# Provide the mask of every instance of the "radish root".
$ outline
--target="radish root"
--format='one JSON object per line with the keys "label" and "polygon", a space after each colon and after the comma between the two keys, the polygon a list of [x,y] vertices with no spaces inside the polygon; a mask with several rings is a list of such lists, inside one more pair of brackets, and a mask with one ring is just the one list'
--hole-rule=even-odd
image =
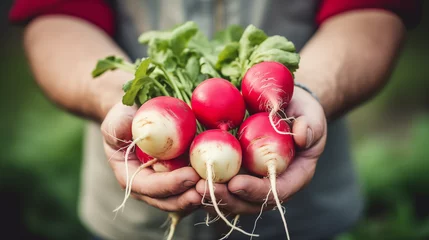
{"label": "radish root", "polygon": [[172,212],[174,213],[169,213],[169,215],[168,216],[171,221],[168,235],[166,239],[167,240],[172,240],[176,229],[176,227],[179,222],[181,218],[180,214],[178,213],[176,213]]}
{"label": "radish root", "polygon": [[201,225],[201,224],[205,224],[207,226],[212,223],[215,222],[221,218],[218,216],[214,217],[211,221],[210,218],[210,214],[208,213],[207,212],[206,217],[204,222],[199,222],[194,224],[194,226]]}
{"label": "radish root", "polygon": [[[269,118],[271,125],[278,134],[287,135],[294,135],[291,132],[281,131],[277,128],[277,124],[278,125],[280,121],[279,121],[276,123],[274,123],[274,117],[280,109],[279,104],[273,104],[274,108],[273,106],[271,110],[269,113]],[[290,119],[288,118],[287,118],[285,119]],[[281,119],[279,120],[284,120],[282,119]]]}
{"label": "radish root", "polygon": [[[101,129],[105,134],[120,142],[125,143],[130,143],[133,141],[129,140],[124,140],[116,137],[116,131],[115,129],[111,131],[113,131],[113,134],[109,133],[107,130],[103,129]],[[109,125],[109,129],[112,129],[112,127],[113,126]]]}
{"label": "radish root", "polygon": [[[269,196],[272,190],[270,188],[265,199],[261,207],[261,208],[260,212],[255,221],[253,230],[252,231],[252,235],[256,229],[257,222],[261,216],[262,215],[264,206],[266,206],[269,198]],[[251,240],[254,238],[252,237],[249,239]]]}
{"label": "radish root", "polygon": [[269,177],[270,182],[273,195],[274,198],[278,209],[280,212],[281,217],[283,222],[287,237],[288,240],[290,239],[287,225],[283,210],[283,208],[280,202],[277,191],[276,182],[276,165],[274,161],[269,161],[267,164],[268,169]]}
{"label": "radish root", "polygon": [[290,124],[293,123],[291,122],[296,120],[296,118],[294,117],[289,117],[285,118],[282,118],[277,121],[277,123],[275,123],[276,127],[279,123],[280,124],[281,121],[285,121]]}
{"label": "radish root", "polygon": [[214,193],[214,189],[213,178],[214,180],[213,171],[213,167],[212,163],[207,163],[207,179],[209,190],[210,196],[213,203],[213,206],[218,215],[227,225],[233,229],[238,231],[248,236],[252,236],[259,237],[259,235],[255,234],[251,234],[233,225],[228,221],[220,210],[216,201],[216,198]]}
{"label": "radish root", "polygon": [[[125,156],[125,161],[126,179],[125,197],[126,200],[127,196],[128,185],[129,177],[128,162],[128,158],[131,150],[140,140],[144,139],[143,137],[135,139],[128,147]],[[120,205],[122,206],[124,203]]]}
{"label": "radish root", "polygon": [[[232,227],[229,232],[223,237],[218,240],[223,240],[228,238],[230,236],[234,229]],[[233,221],[233,226],[236,226],[237,223],[240,216],[241,215],[236,215]]]}
{"label": "radish root", "polygon": [[125,147],[122,147],[117,150],[112,154],[108,160],[109,163],[112,159],[113,159],[114,155],[123,150],[129,147],[127,146],[123,146]]}
{"label": "radish root", "polygon": [[[203,200],[205,200],[206,192],[207,194],[207,189],[208,181],[206,181],[204,187],[205,185],[204,189],[204,193],[201,199],[201,204],[204,206],[213,206],[213,204],[207,203]],[[209,218],[209,213],[207,213],[206,225],[208,226],[208,224],[210,217]]]}
{"label": "radish root", "polygon": [[136,143],[142,140],[147,137],[142,137],[135,139],[128,147],[125,156],[125,161],[126,177],[126,181],[125,196],[123,201],[120,206],[119,206],[112,212],[116,212],[122,208],[123,209],[124,209],[126,201],[129,197],[131,193],[131,189],[132,183],[136,175],[143,169],[152,165],[156,162],[159,161],[155,158],[147,162],[146,163],[141,165],[132,176],[129,182],[128,158],[131,150],[136,144]]}

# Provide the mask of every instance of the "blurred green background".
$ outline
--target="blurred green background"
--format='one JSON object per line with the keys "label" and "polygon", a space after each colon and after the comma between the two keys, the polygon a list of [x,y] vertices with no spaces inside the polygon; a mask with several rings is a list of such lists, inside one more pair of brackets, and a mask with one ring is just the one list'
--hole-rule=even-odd
{"label": "blurred green background", "polygon": [[[12,239],[85,239],[87,234],[80,224],[76,212],[82,150],[81,144],[84,121],[58,109],[45,98],[32,79],[22,48],[21,29],[7,25],[7,13],[12,1],[0,1],[0,27],[5,30],[0,39],[1,112],[0,167],[0,202],[2,223],[1,227],[3,236],[16,236]],[[366,198],[366,209],[364,217],[355,228],[337,238],[338,240],[373,239],[429,239],[429,64],[428,31],[429,25],[427,1],[424,5],[423,18],[420,26],[409,33],[408,41],[388,86],[376,97],[351,113],[349,119],[352,135],[353,153]]]}

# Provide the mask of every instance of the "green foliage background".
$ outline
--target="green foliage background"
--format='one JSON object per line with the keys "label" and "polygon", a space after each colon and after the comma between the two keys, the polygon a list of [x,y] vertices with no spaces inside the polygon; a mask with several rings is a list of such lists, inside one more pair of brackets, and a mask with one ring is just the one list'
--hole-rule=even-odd
{"label": "green foliage background", "polygon": [[[8,26],[6,22],[6,13],[11,1],[3,1],[0,5],[2,20],[0,24],[7,31],[0,39],[1,58],[0,69],[1,82],[0,93],[1,118],[0,159],[0,206],[2,206],[2,234],[20,239],[85,239],[87,234],[79,222],[76,209],[79,191],[80,169],[82,150],[81,144],[84,121],[58,109],[44,97],[32,78],[21,47],[21,32],[19,28]],[[350,231],[338,237],[338,240],[373,239],[429,239],[429,150],[427,146],[429,142],[429,86],[427,77],[429,76],[429,54],[427,32],[429,25],[428,17],[424,16],[421,25],[409,33],[409,38],[389,84],[378,96],[350,113],[349,118],[353,141],[353,151],[367,202],[367,206],[364,218]],[[424,13],[429,14],[428,4],[424,4]]]}

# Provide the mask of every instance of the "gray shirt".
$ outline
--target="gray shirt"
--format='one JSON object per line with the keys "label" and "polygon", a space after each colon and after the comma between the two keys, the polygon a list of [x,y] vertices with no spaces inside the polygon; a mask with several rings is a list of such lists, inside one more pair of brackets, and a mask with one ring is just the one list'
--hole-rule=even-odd
{"label": "gray shirt", "polygon": [[[122,0],[111,2],[117,12],[117,34],[115,41],[134,59],[145,55],[145,48],[137,43],[137,37],[141,32],[153,29],[165,29],[188,20],[195,21],[208,36],[212,36],[216,29],[231,24],[240,24],[244,27],[251,23],[262,29],[269,35],[282,35],[293,41],[299,51],[316,31],[314,19],[318,1],[312,0],[230,0],[226,1],[204,0]],[[341,119],[328,124],[328,138],[325,150],[319,161],[314,178],[308,186],[299,192],[286,204],[286,216],[292,240],[306,239],[307,240],[328,238],[350,227],[358,218],[362,210],[362,198],[350,154],[346,121]],[[122,202],[123,192],[116,180],[104,154],[99,126],[89,122],[85,140],[85,148],[79,213],[84,224],[95,234],[107,239],[162,239],[165,229],[160,227],[167,217],[166,213],[133,199],[129,199],[123,213],[119,213],[116,218],[112,211]],[[204,221],[205,215],[201,210],[182,220],[178,227],[175,239],[217,239],[229,231],[220,220],[208,227],[203,224],[194,226],[195,223]],[[258,223],[256,230],[260,237],[254,239],[285,239],[285,232],[278,211],[265,211]],[[239,225],[248,232],[252,230],[256,216],[241,216]],[[249,239],[249,237],[235,231],[229,239]]]}

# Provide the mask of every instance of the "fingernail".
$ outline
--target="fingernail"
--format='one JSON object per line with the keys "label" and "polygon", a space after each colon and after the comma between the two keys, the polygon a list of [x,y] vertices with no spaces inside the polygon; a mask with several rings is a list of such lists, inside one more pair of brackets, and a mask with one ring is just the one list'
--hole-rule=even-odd
{"label": "fingernail", "polygon": [[247,194],[246,193],[244,190],[239,190],[232,193],[234,193],[234,194],[243,196]]}
{"label": "fingernail", "polygon": [[195,185],[196,183],[196,182],[189,180],[187,180],[182,184],[186,187],[191,187]]}
{"label": "fingernail", "polygon": [[309,148],[311,145],[313,141],[313,132],[311,128],[307,128],[307,139],[306,148]]}

